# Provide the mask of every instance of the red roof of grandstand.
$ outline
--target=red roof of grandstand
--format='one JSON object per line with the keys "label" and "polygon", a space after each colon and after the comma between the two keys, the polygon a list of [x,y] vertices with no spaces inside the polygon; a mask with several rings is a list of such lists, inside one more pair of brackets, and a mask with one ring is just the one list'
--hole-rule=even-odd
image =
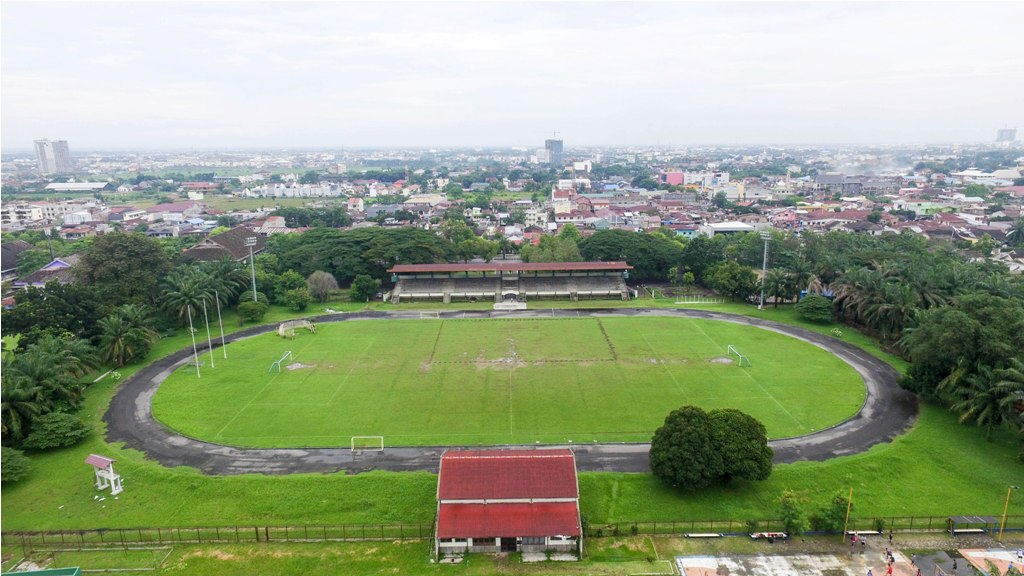
{"label": "red roof of grandstand", "polygon": [[440,507],[437,529],[437,538],[537,537],[554,536],[580,536],[576,502],[546,503],[534,503],[452,504],[444,504]]}
{"label": "red roof of grandstand", "polygon": [[387,271],[391,273],[450,272],[489,272],[512,271],[552,271],[629,270],[634,268],[622,261],[615,262],[559,262],[539,263],[505,262],[475,263],[462,264],[456,263],[434,264],[398,264]]}
{"label": "red roof of grandstand", "polygon": [[538,450],[482,450],[448,451],[442,456],[439,477],[438,500],[518,499],[523,498],[578,498],[578,491],[574,455],[568,449],[542,449]]}

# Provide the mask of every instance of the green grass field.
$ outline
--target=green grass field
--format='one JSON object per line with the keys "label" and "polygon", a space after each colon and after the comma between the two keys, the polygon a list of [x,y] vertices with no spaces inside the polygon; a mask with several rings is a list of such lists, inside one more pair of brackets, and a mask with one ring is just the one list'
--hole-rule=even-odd
{"label": "green grass field", "polygon": [[[361,321],[319,325],[317,335],[302,332],[292,340],[269,334],[228,345],[228,360],[220,358],[197,379],[194,368],[181,367],[165,381],[154,400],[154,413],[164,424],[187,435],[219,443],[259,447],[348,446],[352,436],[383,435],[387,446],[620,441],[647,441],[670,410],[689,403],[709,409],[731,407],[748,412],[764,423],[771,437],[799,436],[836,423],[854,414],[864,401],[865,389],[857,372],[827,352],[787,336],[728,323],[680,318],[583,318],[579,319]],[[720,363],[732,343],[754,363],[749,367]],[[286,351],[293,352],[279,373],[267,370]]]}

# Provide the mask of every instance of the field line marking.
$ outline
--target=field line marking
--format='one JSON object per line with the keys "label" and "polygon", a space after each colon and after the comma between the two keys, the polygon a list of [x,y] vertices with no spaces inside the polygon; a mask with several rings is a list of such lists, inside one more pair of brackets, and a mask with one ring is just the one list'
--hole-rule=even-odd
{"label": "field line marking", "polygon": [[[777,404],[782,411],[794,422],[803,429],[808,428],[803,423],[792,415],[784,405],[780,402],[755,378],[747,371],[743,370],[744,375],[761,389],[773,402]],[[698,323],[693,322],[693,319],[689,319],[691,324],[707,339],[715,345],[720,347],[720,344],[713,339],[703,330]]]}
{"label": "field line marking", "polygon": [[429,365],[433,363],[434,359],[445,320],[443,318],[439,324],[434,343],[428,361]]}
{"label": "field line marking", "polygon": [[[333,401],[337,394],[346,383],[356,368],[357,364],[362,361],[373,347],[377,340],[376,337],[372,339],[367,347],[356,362],[351,363],[350,368],[326,403],[329,404]],[[314,374],[311,372],[310,377]]]}
{"label": "field line marking", "polygon": [[[282,374],[279,372],[274,376],[255,394],[251,397],[249,401],[215,434],[214,438],[220,438],[222,433],[231,425],[255,400],[258,397]],[[311,338],[309,342],[299,351],[299,355],[315,341],[315,338]],[[295,360],[295,355],[293,355],[291,359]]]}
{"label": "field line marking", "polygon": [[[669,375],[680,393],[681,393],[685,400],[689,401],[690,399],[683,388],[674,375],[668,368],[666,363],[660,361],[660,364],[665,372]],[[647,338],[642,332],[640,335],[651,352],[652,356],[657,357],[657,354],[653,347]]]}

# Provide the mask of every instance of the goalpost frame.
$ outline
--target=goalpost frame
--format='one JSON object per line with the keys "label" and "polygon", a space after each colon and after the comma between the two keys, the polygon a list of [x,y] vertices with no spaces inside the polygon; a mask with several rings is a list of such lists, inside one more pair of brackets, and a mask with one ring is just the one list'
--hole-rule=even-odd
{"label": "goalpost frame", "polygon": [[727,355],[735,354],[738,359],[738,365],[741,367],[747,366],[748,367],[752,365],[749,359],[738,351],[733,345],[727,345]]}
{"label": "goalpost frame", "polygon": [[271,364],[270,369],[269,367],[268,372],[273,372],[274,368],[276,367],[279,374],[281,371],[281,364],[285,359],[292,358],[292,351],[286,351],[279,360]]}
{"label": "goalpost frame", "polygon": [[[384,436],[353,436],[351,439],[351,444],[350,449],[352,453],[363,452],[384,452]],[[379,447],[373,446],[361,445],[357,446],[357,440],[379,440]]]}

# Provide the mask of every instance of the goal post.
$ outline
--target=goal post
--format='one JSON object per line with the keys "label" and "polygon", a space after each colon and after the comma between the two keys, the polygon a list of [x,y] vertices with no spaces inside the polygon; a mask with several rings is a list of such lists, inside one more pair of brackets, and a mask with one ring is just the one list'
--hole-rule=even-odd
{"label": "goal post", "polygon": [[752,365],[749,359],[738,351],[733,345],[727,345],[727,355],[737,357],[737,364],[741,367],[748,367]]}
{"label": "goal post", "polygon": [[276,367],[278,373],[282,372],[281,371],[281,366],[282,362],[288,359],[292,358],[292,351],[286,351],[279,360],[271,364],[270,369],[269,367],[268,372],[273,372]]}
{"label": "goal post", "polygon": [[384,452],[384,436],[353,436],[351,439],[351,450],[353,453],[364,452]]}

